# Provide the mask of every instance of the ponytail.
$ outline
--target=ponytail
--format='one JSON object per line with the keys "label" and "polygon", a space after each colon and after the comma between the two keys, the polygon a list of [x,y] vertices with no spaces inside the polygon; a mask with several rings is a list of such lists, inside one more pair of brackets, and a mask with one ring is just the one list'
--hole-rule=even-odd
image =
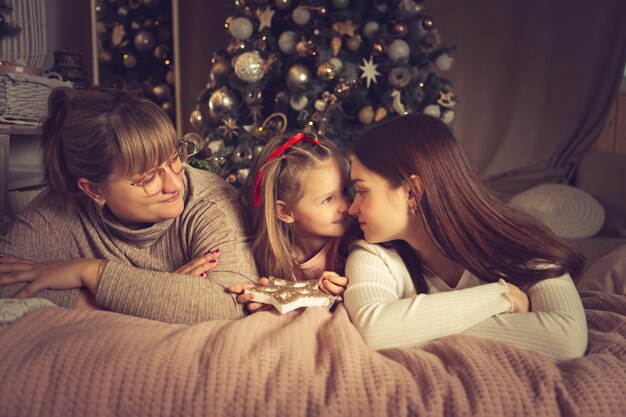
{"label": "ponytail", "polygon": [[68,178],[71,178],[67,170],[63,153],[63,127],[68,114],[72,106],[72,102],[74,95],[72,90],[64,87],[53,90],[48,99],[48,117],[42,126],[42,140],[41,144],[42,154],[42,160],[44,168],[44,179],[53,194],[62,195],[74,194],[77,188],[68,182]]}

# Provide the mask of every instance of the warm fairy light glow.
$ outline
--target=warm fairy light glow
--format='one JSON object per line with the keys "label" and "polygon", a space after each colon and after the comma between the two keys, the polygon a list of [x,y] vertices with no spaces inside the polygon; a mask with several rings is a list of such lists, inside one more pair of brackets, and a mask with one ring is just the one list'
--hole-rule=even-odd
{"label": "warm fairy light glow", "polygon": [[170,61],[168,58],[166,61],[165,59],[165,64],[168,65],[170,65]]}

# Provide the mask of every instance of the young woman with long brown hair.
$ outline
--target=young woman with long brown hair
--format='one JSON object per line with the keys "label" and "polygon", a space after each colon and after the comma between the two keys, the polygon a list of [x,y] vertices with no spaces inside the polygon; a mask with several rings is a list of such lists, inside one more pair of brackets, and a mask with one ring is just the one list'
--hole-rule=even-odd
{"label": "young woman with long brown hair", "polygon": [[545,226],[530,216],[507,205],[485,187],[447,125],[438,119],[423,115],[407,115],[380,124],[366,131],[355,143],[351,164],[351,179],[357,191],[349,212],[357,217],[365,238],[353,246],[347,262],[346,275],[351,280],[343,298],[350,317],[372,348],[413,346],[443,336],[460,333],[502,341],[558,359],[568,359],[584,355],[587,342],[586,322],[582,304],[571,277],[580,274],[585,259],[571,249]]}

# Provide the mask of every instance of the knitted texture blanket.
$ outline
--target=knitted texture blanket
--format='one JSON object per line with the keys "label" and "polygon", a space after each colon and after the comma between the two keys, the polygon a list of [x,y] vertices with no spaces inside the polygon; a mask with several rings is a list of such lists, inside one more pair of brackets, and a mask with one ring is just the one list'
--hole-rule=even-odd
{"label": "knitted texture blanket", "polygon": [[367,348],[341,305],[333,314],[319,307],[282,315],[264,311],[239,320],[208,321],[194,326],[169,324],[107,312],[90,312],[59,308],[43,308],[16,321],[0,332],[0,415],[5,416],[216,416],[499,416],[599,416],[624,415],[626,400],[626,297],[596,292],[582,293],[589,327],[589,351],[583,358],[557,363],[532,352],[523,351],[504,344],[461,335],[445,337],[419,347],[376,351]]}

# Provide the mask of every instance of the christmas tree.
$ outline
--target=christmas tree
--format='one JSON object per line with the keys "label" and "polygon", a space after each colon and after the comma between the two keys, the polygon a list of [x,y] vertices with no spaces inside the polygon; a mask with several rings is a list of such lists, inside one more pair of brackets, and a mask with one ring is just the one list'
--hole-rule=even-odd
{"label": "christmas tree", "polygon": [[111,87],[126,90],[139,90],[149,99],[155,102],[168,112],[173,121],[175,112],[174,93],[175,80],[172,47],[172,4],[170,0],[129,0],[125,1],[111,0],[96,0],[95,6],[98,49],[99,85],[106,87]]}
{"label": "christmas tree", "polygon": [[10,13],[13,10],[11,5],[5,0],[0,0],[0,40],[6,37],[15,36],[21,31],[20,27],[14,24],[10,23],[6,21],[6,15]]}
{"label": "christmas tree", "polygon": [[198,96],[196,108],[190,115],[190,121],[200,134],[188,134],[187,138],[199,152],[191,160],[192,165],[216,171],[237,187],[245,178],[252,160],[270,137],[285,130],[306,130],[323,134],[337,142],[341,148],[348,148],[362,127],[407,113],[422,112],[441,118],[448,123],[453,120],[456,101],[449,82],[438,74],[451,68],[453,60],[449,54],[451,47],[442,45],[430,12],[419,0],[235,0],[232,15],[227,18],[225,26],[232,38],[227,48],[213,52],[208,85]]}

